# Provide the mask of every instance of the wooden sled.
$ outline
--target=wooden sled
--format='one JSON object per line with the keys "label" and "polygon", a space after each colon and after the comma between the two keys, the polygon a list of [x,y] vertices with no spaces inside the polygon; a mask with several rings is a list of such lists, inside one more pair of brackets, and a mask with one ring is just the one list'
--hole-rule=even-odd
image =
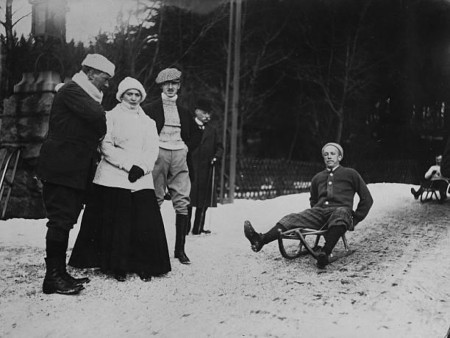
{"label": "wooden sled", "polygon": [[440,199],[439,191],[437,181],[442,181],[446,182],[447,186],[447,196],[450,192],[450,184],[448,180],[447,179],[443,179],[441,180],[435,180],[431,181],[429,186],[424,188],[423,192],[420,196],[420,200],[422,203],[435,200],[435,201],[439,201]]}
{"label": "wooden sled", "polygon": [[[298,228],[280,232],[278,239],[279,250],[282,256],[288,259],[294,259],[304,255],[311,254],[316,260],[318,255],[320,237],[324,235],[329,230],[325,229],[318,230],[309,228]],[[330,258],[330,262],[333,262],[339,259],[350,255],[356,251],[349,248],[347,240],[344,233],[341,238],[345,249],[340,251],[334,250]]]}

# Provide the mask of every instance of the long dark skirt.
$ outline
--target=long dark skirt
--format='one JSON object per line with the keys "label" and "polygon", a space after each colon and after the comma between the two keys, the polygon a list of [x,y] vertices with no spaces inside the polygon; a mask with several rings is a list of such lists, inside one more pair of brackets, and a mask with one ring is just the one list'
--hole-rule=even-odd
{"label": "long dark skirt", "polygon": [[154,191],[149,189],[135,192],[125,189],[94,185],[92,195],[86,206],[83,216],[80,230],[69,261],[69,265],[79,268],[91,268],[98,267],[105,272],[122,272],[126,273],[145,272],[155,276],[165,274],[171,270],[170,260],[164,226]]}

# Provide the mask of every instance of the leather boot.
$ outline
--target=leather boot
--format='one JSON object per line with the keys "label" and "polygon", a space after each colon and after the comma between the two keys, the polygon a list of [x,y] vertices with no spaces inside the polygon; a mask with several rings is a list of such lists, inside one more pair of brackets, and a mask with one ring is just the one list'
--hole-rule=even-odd
{"label": "leather boot", "polygon": [[62,259],[56,258],[46,258],[46,273],[43,284],[43,292],[46,294],[50,294],[57,293],[65,295],[73,295],[77,294],[85,288],[81,285],[75,285],[68,281],[65,277],[63,271],[65,270],[65,266],[62,265]]}
{"label": "leather boot", "polygon": [[[200,217],[198,216],[198,212],[196,212],[192,232],[193,235],[198,235],[201,233],[200,226],[201,228],[200,221]],[[198,211],[198,208],[197,209]]]}
{"label": "leather boot", "polygon": [[192,206],[188,206],[188,219],[186,229],[186,235],[189,235],[189,233],[191,229],[192,210]]}
{"label": "leather boot", "polygon": [[329,228],[327,232],[324,236],[325,240],[325,244],[322,250],[328,255],[330,255],[331,254],[333,249],[343,234],[345,234],[346,230],[345,226],[341,225],[336,225],[329,227]]}
{"label": "leather boot", "polygon": [[416,191],[414,188],[411,188],[411,192],[416,200],[418,199],[423,192],[424,190],[422,186]]}
{"label": "leather boot", "polygon": [[62,275],[65,280],[71,283],[76,286],[79,286],[90,282],[90,279],[87,277],[76,278],[72,276],[67,272],[66,268],[65,259],[61,262],[62,271]]}
{"label": "leather boot", "polygon": [[185,245],[186,231],[188,217],[187,215],[177,214],[176,217],[176,232],[175,251],[174,256],[179,259],[180,263],[185,264],[190,264],[190,260],[189,259],[185,253],[184,249]]}
{"label": "leather boot", "polygon": [[252,226],[250,221],[246,220],[244,224],[244,233],[247,239],[250,241],[252,250],[255,252],[259,252],[265,244],[267,244],[273,241],[278,239],[280,232],[286,231],[286,228],[282,225],[278,223],[273,227],[265,234],[257,233]]}

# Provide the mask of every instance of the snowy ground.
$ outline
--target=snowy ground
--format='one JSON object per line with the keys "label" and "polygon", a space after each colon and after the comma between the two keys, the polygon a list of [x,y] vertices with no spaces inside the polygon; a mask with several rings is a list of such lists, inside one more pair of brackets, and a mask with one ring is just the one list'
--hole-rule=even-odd
{"label": "snowy ground", "polygon": [[[191,337],[396,337],[444,337],[450,325],[450,236],[448,231],[450,215],[450,200],[443,205],[415,201],[409,192],[410,186],[399,184],[373,184],[369,186],[375,201],[370,214],[347,238],[355,253],[332,264],[325,271],[318,270],[309,256],[288,260],[281,257],[276,242],[267,246],[259,253],[253,253],[243,234],[243,221],[250,219],[257,230],[265,231],[287,213],[304,209],[308,206],[308,194],[291,195],[264,201],[238,200],[233,204],[219,206],[206,217],[213,234],[187,237],[187,253],[193,263],[189,266],[182,265],[172,258],[172,273],[144,284],[137,276],[132,276],[123,284],[92,271],[84,271],[92,280],[79,296],[44,295],[41,291],[44,269],[44,252],[45,220],[14,219],[0,222],[0,337]],[[173,257],[174,217],[170,202],[165,202],[162,209],[170,250]],[[71,233],[69,254],[79,229],[77,225]]]}

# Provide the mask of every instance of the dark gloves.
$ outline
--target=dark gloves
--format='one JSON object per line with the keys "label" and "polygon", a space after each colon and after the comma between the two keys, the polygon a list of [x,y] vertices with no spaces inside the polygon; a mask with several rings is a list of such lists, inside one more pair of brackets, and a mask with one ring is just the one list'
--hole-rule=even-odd
{"label": "dark gloves", "polygon": [[133,165],[129,172],[128,177],[129,180],[132,184],[144,175],[144,170],[139,167],[135,165]]}

